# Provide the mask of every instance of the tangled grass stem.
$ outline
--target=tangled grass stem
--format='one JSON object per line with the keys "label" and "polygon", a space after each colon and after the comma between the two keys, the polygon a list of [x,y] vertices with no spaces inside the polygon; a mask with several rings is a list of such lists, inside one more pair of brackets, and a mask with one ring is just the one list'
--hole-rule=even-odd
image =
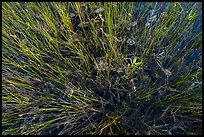
{"label": "tangled grass stem", "polygon": [[132,135],[155,135],[160,134],[165,135],[202,134],[202,77],[202,33],[201,29],[202,3],[198,2],[169,2],[165,3],[159,2],[80,2],[2,2],[2,134],[21,135],[39,135],[56,134],[61,135],[74,134],[86,134],[117,135],[121,134]]}

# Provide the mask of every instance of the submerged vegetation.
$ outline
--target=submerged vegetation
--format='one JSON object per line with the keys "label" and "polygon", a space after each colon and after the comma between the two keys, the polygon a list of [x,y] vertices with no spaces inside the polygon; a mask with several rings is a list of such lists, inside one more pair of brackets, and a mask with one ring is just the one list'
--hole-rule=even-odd
{"label": "submerged vegetation", "polygon": [[141,2],[137,3],[95,2],[75,2],[71,3],[59,2],[27,2],[23,3],[11,2],[2,2],[2,9],[2,123],[2,134],[22,135],[71,134],[97,134],[102,135],[106,134],[158,135],[202,134],[202,59],[202,33],[201,29],[202,3],[196,2],[173,2],[167,3],[163,2],[145,3]]}

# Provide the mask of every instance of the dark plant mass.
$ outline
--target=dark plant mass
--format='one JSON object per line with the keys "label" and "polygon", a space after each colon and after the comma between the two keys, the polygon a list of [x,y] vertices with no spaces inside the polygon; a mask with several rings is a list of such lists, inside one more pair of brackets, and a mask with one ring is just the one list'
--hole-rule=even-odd
{"label": "dark plant mass", "polygon": [[2,2],[2,135],[84,135],[88,134],[95,135],[202,135],[202,129],[202,40],[202,2],[197,2]]}

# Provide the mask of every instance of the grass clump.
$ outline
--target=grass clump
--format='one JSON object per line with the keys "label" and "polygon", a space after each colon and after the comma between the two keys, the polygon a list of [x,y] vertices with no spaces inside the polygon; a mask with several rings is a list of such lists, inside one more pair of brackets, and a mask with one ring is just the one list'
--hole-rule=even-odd
{"label": "grass clump", "polygon": [[110,134],[114,135],[125,134],[153,135],[198,134],[202,134],[202,90],[202,68],[201,53],[202,37],[201,26],[202,4],[197,2],[146,3],[106,2],[75,2],[71,3],[43,2],[27,2],[23,3],[11,2],[2,2],[2,113],[2,134],[24,135],[67,134]]}

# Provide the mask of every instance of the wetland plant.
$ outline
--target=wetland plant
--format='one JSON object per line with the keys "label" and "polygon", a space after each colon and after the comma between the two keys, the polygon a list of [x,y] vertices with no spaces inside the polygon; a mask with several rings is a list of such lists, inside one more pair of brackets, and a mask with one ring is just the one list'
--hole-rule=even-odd
{"label": "wetland plant", "polygon": [[196,2],[134,2],[119,2],[74,2],[70,3],[62,2],[2,2],[2,134],[7,135],[44,135],[53,134],[57,135],[82,134],[117,135],[121,134],[142,135],[165,135],[202,134],[202,59],[202,33],[201,29],[202,3]]}

